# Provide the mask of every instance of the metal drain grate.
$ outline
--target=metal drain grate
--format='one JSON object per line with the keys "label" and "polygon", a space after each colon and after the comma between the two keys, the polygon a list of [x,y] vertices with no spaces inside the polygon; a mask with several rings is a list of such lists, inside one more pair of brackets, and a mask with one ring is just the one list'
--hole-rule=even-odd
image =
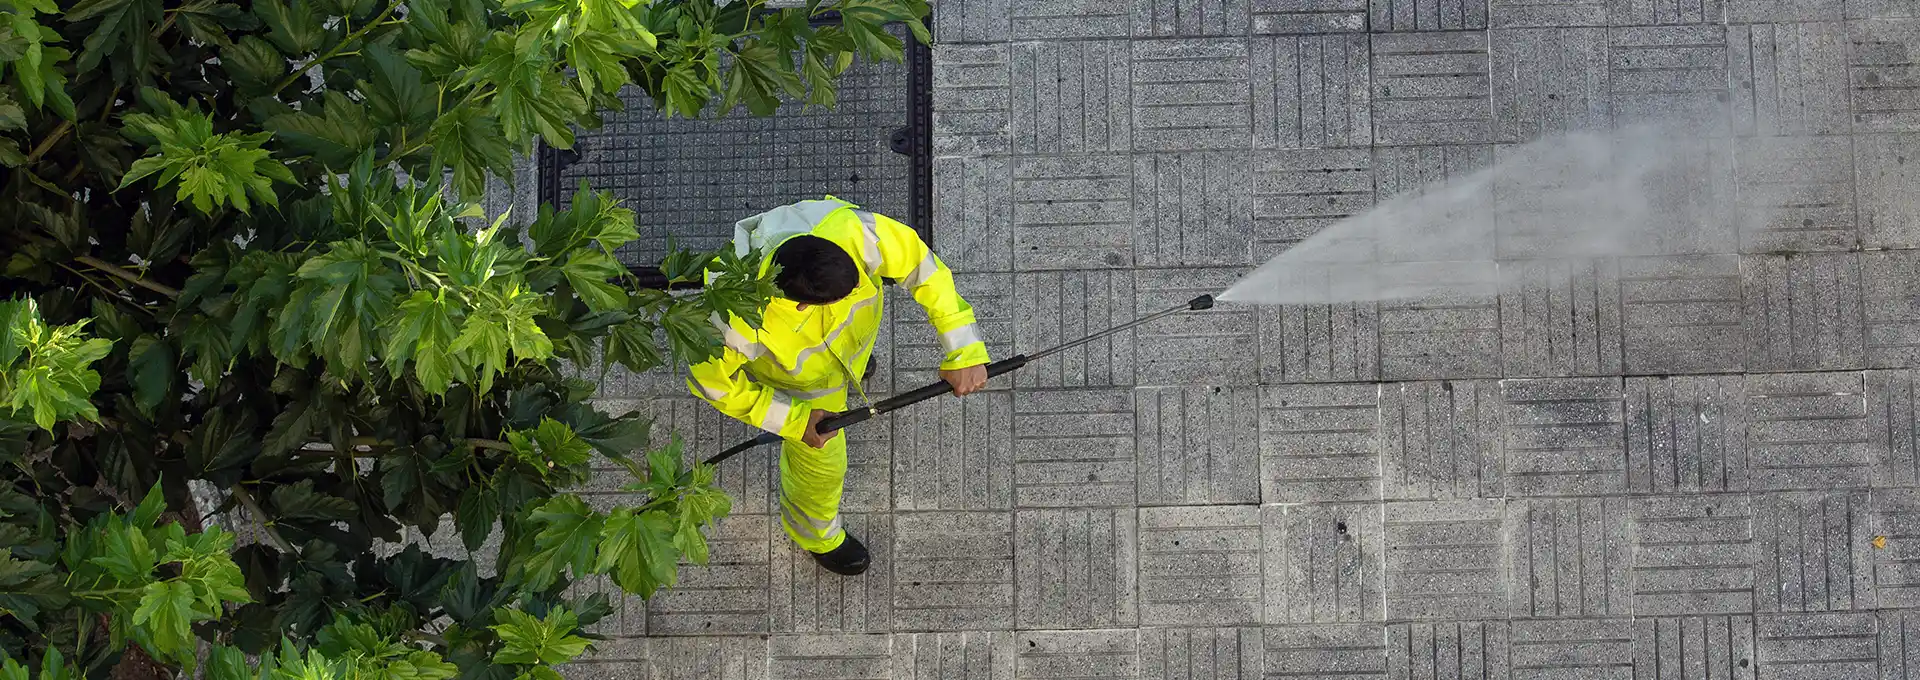
{"label": "metal drain grate", "polygon": [[539,200],[565,208],[582,178],[595,189],[613,192],[636,211],[641,237],[616,254],[652,285],[661,285],[656,269],[671,243],[688,249],[713,249],[731,240],[734,221],[778,205],[830,194],[909,222],[927,238],[931,219],[930,94],[930,52],[909,37],[903,25],[891,29],[910,44],[905,63],[860,63],[841,78],[836,108],[807,110],[792,103],[770,117],[734,116],[693,120],[663,118],[643,92],[629,88],[626,111],[607,114],[605,127],[581,134],[573,150],[542,149]]}

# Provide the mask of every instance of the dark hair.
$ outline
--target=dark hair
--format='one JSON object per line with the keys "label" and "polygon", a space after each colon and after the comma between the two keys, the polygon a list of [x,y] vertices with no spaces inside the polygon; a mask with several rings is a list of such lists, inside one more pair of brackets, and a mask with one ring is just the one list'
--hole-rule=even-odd
{"label": "dark hair", "polygon": [[804,304],[830,304],[846,297],[858,286],[859,272],[853,260],[843,248],[829,240],[811,235],[801,235],[789,239],[776,248],[772,261],[780,267],[774,281],[787,299]]}

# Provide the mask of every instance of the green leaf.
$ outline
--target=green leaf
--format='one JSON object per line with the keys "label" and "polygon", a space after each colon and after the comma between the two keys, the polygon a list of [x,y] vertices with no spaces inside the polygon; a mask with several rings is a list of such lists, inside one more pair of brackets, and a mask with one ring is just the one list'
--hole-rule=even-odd
{"label": "green leaf", "polygon": [[159,657],[178,662],[192,658],[194,640],[190,625],[194,618],[193,609],[194,598],[191,586],[179,581],[150,583],[146,585],[133,618],[135,625],[144,626],[150,633],[150,638]]}
{"label": "green leaf", "polygon": [[325,104],[318,116],[303,111],[277,116],[266,121],[265,128],[274,132],[277,138],[291,148],[313,155],[316,161],[328,167],[341,167],[349,164],[364,151],[372,148],[378,128],[367,119],[365,106],[350,100],[339,92],[330,91],[325,94]]}
{"label": "green leaf", "polygon": [[254,13],[269,31],[267,39],[286,56],[296,57],[315,52],[325,43],[327,35],[323,26],[324,18],[312,10],[304,0],[293,0],[289,3],[282,0],[256,0],[252,7]]}
{"label": "green leaf", "polygon": [[677,300],[660,316],[660,323],[665,330],[675,358],[683,364],[690,365],[701,363],[720,354],[722,346],[720,333],[709,320],[707,314],[696,304]]}
{"label": "green leaf", "polygon": [[555,665],[567,662],[584,653],[590,643],[588,639],[570,634],[577,628],[577,617],[567,607],[555,607],[544,618],[538,619],[527,613],[516,609],[502,609],[494,611],[496,624],[490,627],[499,637],[503,644],[492,660],[495,664]]}
{"label": "green leaf", "polygon": [[259,28],[258,20],[237,5],[211,0],[192,0],[175,11],[177,22],[192,39],[205,43],[225,47],[232,44],[228,34],[237,31],[250,31]]}
{"label": "green leaf", "polygon": [[134,340],[130,347],[126,379],[133,385],[135,403],[143,413],[151,415],[172,390],[174,377],[177,373],[174,354],[171,346],[152,334],[143,334]]}
{"label": "green leaf", "polygon": [[622,366],[635,373],[641,373],[662,365],[664,361],[654,337],[656,326],[645,320],[637,317],[612,327],[605,341],[604,352],[606,361]]}
{"label": "green leaf", "polygon": [[83,42],[80,57],[75,63],[75,69],[81,72],[94,70],[108,53],[122,50],[131,42],[145,40],[158,21],[163,9],[161,3],[153,0],[82,0],[66,13],[65,20],[74,23],[81,23],[98,18],[98,22]]}
{"label": "green leaf", "polygon": [[634,508],[618,508],[608,515],[601,534],[599,552],[594,568],[596,573],[611,573],[614,582],[627,592],[647,599],[660,588],[670,586],[676,581],[678,553],[671,542],[675,524],[663,511],[653,509],[637,515]]}
{"label": "green leaf", "polygon": [[449,299],[444,289],[436,292],[416,291],[398,307],[385,329],[384,355],[391,377],[398,377],[411,359],[414,363],[414,375],[424,388],[434,395],[444,394],[455,376],[453,347],[458,336],[460,320],[464,313],[457,301]]}
{"label": "green leaf", "polygon": [[525,557],[524,578],[526,587],[533,591],[544,591],[557,581],[565,568],[571,567],[576,579],[586,576],[594,563],[603,521],[602,517],[588,508],[576,495],[565,494],[556,496],[534,509],[529,516],[532,522],[540,528],[534,539],[534,551]]}
{"label": "green leaf", "polygon": [[454,184],[462,198],[483,195],[488,172],[500,177],[512,177],[512,149],[497,120],[478,107],[461,107],[444,113],[434,121],[429,133],[433,147],[433,161],[436,165],[451,168],[454,176]]}
{"label": "green leaf", "polygon": [[0,548],[0,614],[8,615],[31,629],[38,626],[38,616],[43,611],[58,610],[68,605],[67,589],[60,574],[55,573],[53,565],[42,562],[16,559],[9,548]]}
{"label": "green leaf", "polygon": [[247,35],[220,52],[221,65],[235,84],[243,91],[265,90],[284,78],[289,67],[284,57],[270,44],[259,37]]}
{"label": "green leaf", "polygon": [[373,121],[383,126],[410,126],[431,121],[436,113],[436,104],[433,91],[424,84],[420,71],[409,64],[403,56],[389,47],[378,43],[372,43],[363,50],[372,67],[372,81],[359,81],[359,89],[364,96]]}
{"label": "green leaf", "polygon": [[456,527],[460,533],[464,545],[470,551],[478,551],[493,530],[496,521],[500,516],[500,507],[497,494],[490,488],[482,485],[474,485],[468,487],[459,500],[455,515]]}
{"label": "green leaf", "polygon": [[281,519],[309,519],[325,521],[335,521],[350,520],[358,515],[358,506],[346,499],[316,491],[312,479],[303,479],[293,484],[276,487],[271,495],[273,508]]}
{"label": "green leaf", "polygon": [[553,462],[563,466],[584,465],[591,457],[593,450],[592,446],[580,438],[566,425],[551,418],[544,418],[534,433],[534,439],[543,455]]}
{"label": "green leaf", "polygon": [[627,297],[623,288],[607,281],[625,275],[627,270],[608,253],[598,250],[582,249],[571,252],[561,269],[575,292],[591,310],[598,312],[626,309]]}
{"label": "green leaf", "polygon": [[205,680],[256,680],[252,670],[248,667],[245,653],[238,648],[222,645],[213,645],[209,652]]}

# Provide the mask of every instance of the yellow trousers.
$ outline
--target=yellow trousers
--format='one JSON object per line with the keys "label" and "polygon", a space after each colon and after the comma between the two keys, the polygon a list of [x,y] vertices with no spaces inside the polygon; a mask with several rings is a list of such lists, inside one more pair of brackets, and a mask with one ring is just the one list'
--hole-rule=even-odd
{"label": "yellow trousers", "polygon": [[[785,439],[779,459],[781,520],[787,534],[801,547],[809,552],[826,553],[840,546],[847,538],[838,515],[848,466],[847,436],[843,430],[820,448],[811,447],[797,439]],[[810,401],[816,408],[834,411],[845,411],[848,394],[844,389],[829,395],[814,398]]]}

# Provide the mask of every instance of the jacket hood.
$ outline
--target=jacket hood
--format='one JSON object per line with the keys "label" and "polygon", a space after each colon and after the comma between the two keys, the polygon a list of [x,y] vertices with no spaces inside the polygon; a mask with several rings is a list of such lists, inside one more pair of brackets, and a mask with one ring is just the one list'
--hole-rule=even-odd
{"label": "jacket hood", "polygon": [[778,207],[736,222],[733,243],[736,255],[745,256],[756,249],[768,256],[762,267],[763,273],[772,259],[771,254],[779,245],[796,236],[806,234],[833,212],[853,205],[835,198],[829,197],[821,200],[806,200]]}

